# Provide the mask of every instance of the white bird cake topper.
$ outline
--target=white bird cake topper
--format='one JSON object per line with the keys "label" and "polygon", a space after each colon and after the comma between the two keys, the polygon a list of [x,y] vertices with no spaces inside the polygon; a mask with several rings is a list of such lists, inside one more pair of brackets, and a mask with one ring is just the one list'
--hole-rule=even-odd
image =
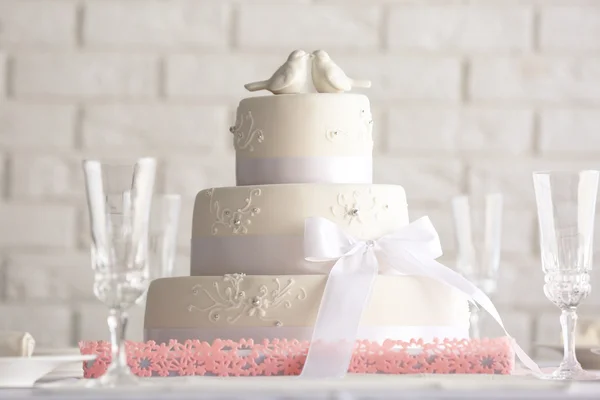
{"label": "white bird cake topper", "polygon": [[249,83],[243,86],[250,92],[262,90],[267,90],[275,94],[293,94],[301,92],[306,83],[307,77],[307,58],[313,56],[309,53],[307,53],[303,50],[294,50],[288,57],[287,61],[277,69],[277,71],[267,80]]}
{"label": "white bird cake topper", "polygon": [[319,93],[339,93],[352,90],[353,87],[363,88],[367,88],[371,87],[371,82],[367,80],[356,80],[348,77],[344,72],[330,57],[327,52],[321,50],[317,50],[312,53],[307,53],[303,50],[294,50],[288,57],[287,61],[277,69],[277,71],[267,80],[254,82],[244,85],[248,91],[268,90],[274,94],[294,94],[302,92],[306,84],[308,67],[307,58],[313,58],[312,65],[312,81],[315,88]]}
{"label": "white bird cake topper", "polygon": [[313,84],[319,93],[339,93],[352,90],[353,87],[364,88],[371,88],[371,82],[367,80],[355,80],[347,76],[344,72],[330,57],[328,53],[322,50],[317,50],[313,52],[312,73],[312,78]]}

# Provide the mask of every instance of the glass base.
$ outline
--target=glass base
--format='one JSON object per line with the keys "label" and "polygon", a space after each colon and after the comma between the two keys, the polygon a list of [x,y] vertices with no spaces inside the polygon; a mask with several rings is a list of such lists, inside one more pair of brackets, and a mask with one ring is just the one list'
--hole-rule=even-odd
{"label": "glass base", "polygon": [[589,372],[583,369],[578,363],[577,365],[568,367],[569,366],[561,366],[551,374],[541,376],[541,379],[552,380],[564,380],[579,381],[600,380],[600,375],[595,373]]}
{"label": "glass base", "polygon": [[109,367],[104,375],[97,379],[93,379],[86,383],[86,387],[91,388],[114,388],[133,387],[137,387],[142,384],[139,378],[132,373],[128,366],[122,367],[114,364]]}

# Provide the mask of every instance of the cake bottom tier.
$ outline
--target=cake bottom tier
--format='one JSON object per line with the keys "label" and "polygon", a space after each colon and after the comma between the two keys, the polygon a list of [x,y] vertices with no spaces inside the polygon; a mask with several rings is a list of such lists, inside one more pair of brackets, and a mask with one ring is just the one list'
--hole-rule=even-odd
{"label": "cake bottom tier", "polygon": [[[326,275],[247,276],[243,274],[231,274],[222,276],[164,278],[153,281],[148,291],[144,327],[146,340],[151,340],[161,343],[171,341],[199,340],[203,341],[252,339],[256,342],[275,339],[310,340],[327,279]],[[445,338],[468,339],[469,317],[468,302],[462,294],[451,287],[427,278],[379,275],[375,281],[370,300],[362,315],[357,339],[381,342],[388,339],[399,340]]]}

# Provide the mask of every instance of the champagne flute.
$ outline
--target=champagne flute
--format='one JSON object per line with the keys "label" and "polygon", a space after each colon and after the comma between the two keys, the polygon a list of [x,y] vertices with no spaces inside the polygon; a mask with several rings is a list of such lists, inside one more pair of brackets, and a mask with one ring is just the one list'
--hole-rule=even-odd
{"label": "champagne flute", "polygon": [[[485,196],[485,207],[484,234],[480,236],[482,240],[475,240],[472,231],[471,207],[467,196],[455,196],[452,201],[453,217],[457,247],[457,271],[472,282],[490,297],[496,292],[500,259],[502,223],[503,196],[498,193],[492,193]],[[481,338],[481,322],[480,309],[475,305],[471,303],[470,314],[470,338]]]}
{"label": "champagne flute", "polygon": [[547,298],[561,309],[561,321],[564,349],[564,358],[557,370],[544,378],[563,380],[581,380],[598,379],[596,375],[584,371],[577,360],[575,352],[575,330],[577,318],[576,307],[591,292],[590,275],[592,264],[594,223],[599,175],[599,171],[587,170],[578,172],[535,172],[533,176],[539,225],[542,268],[545,274],[544,292]]}
{"label": "champagne flute", "polygon": [[144,294],[148,281],[148,230],[152,196],[156,169],[156,160],[152,158],[142,158],[131,164],[102,163],[94,160],[87,160],[83,162],[92,240],[92,267],[94,271],[94,292],[97,298],[109,308],[108,322],[111,340],[112,361],[105,374],[100,378],[89,383],[92,387],[114,387],[128,385],[137,385],[138,381],[128,367],[124,341],[128,317],[127,310]]}

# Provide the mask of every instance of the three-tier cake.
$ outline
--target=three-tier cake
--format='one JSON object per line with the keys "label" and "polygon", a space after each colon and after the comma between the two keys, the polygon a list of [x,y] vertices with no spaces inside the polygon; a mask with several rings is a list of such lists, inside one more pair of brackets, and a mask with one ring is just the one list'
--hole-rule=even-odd
{"label": "three-tier cake", "polygon": [[[318,263],[307,261],[303,250],[305,221],[311,217],[324,217],[336,223],[351,235],[364,240],[374,240],[409,223],[405,193],[401,186],[372,184],[372,122],[369,99],[364,95],[345,93],[295,93],[246,98],[238,105],[235,125],[231,127],[236,153],[237,186],[202,190],[197,195],[194,208],[191,247],[191,276],[159,279],[151,283],[147,298],[145,325],[146,340],[161,341],[194,339],[208,341],[219,339],[287,339],[310,340],[332,262]],[[467,300],[460,292],[438,281],[422,277],[389,274],[377,276],[368,305],[362,314],[358,338],[379,341],[387,339],[406,340],[413,338],[468,338],[469,314]]]}

